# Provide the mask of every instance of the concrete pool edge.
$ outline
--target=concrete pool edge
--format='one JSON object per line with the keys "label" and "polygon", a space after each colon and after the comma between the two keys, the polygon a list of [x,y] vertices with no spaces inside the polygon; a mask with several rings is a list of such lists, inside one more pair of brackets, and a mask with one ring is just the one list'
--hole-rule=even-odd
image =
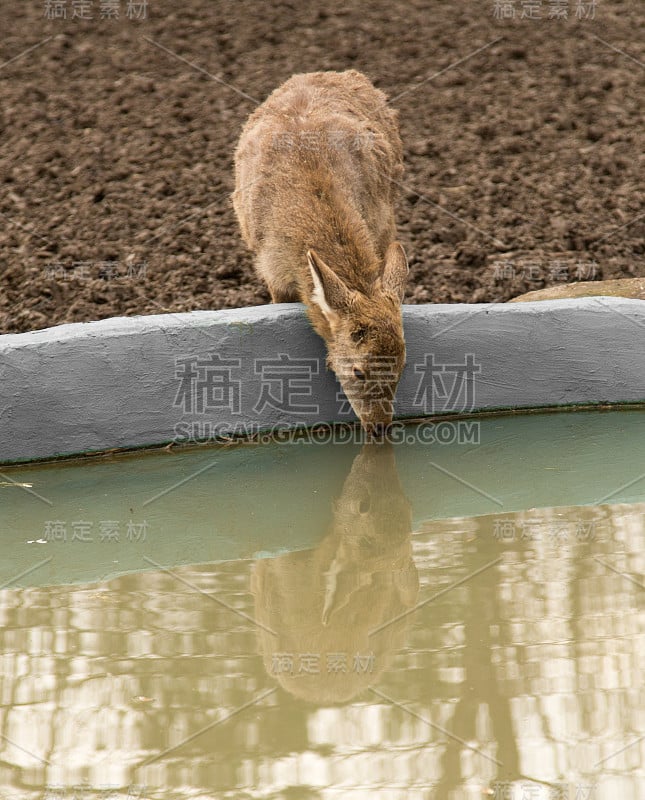
{"label": "concrete pool edge", "polygon": [[[333,375],[325,369],[324,345],[312,330],[301,305],[293,304],[110,319],[97,322],[69,324],[34,332],[0,336],[0,465],[112,450],[152,447],[214,431],[224,435],[238,435],[245,430],[352,421]],[[462,399],[470,404],[466,411],[645,403],[645,302],[609,296],[513,304],[403,306],[408,361],[397,392],[396,413],[400,419],[446,413],[436,406],[435,381],[448,385],[451,367],[457,376],[471,367],[471,397]],[[306,391],[299,383],[298,405],[280,401],[278,368],[308,376]],[[197,379],[203,373],[206,384],[199,389]],[[209,409],[205,394],[216,399]],[[223,393],[228,392],[228,407],[224,404]]]}

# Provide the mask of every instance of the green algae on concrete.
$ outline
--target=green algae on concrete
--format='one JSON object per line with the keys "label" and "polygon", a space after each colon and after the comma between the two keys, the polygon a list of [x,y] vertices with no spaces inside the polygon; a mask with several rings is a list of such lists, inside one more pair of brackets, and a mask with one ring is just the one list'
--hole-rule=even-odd
{"label": "green algae on concrete", "polygon": [[576,282],[532,291],[514,298],[508,302],[526,302],[546,300],[600,296],[611,296],[645,300],[645,278],[630,278],[601,281],[594,281]]}

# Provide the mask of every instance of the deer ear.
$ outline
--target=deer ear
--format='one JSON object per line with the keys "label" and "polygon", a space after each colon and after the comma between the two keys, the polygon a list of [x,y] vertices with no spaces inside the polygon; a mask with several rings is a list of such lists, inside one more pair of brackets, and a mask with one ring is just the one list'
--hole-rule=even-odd
{"label": "deer ear", "polygon": [[381,278],[381,283],[383,290],[395,296],[399,301],[403,300],[405,285],[408,275],[408,264],[405,252],[401,244],[397,242],[393,242],[388,248],[386,252],[383,272]]}
{"label": "deer ear", "polygon": [[350,291],[344,283],[312,249],[307,252],[307,257],[314,288],[310,301],[317,306],[323,313],[329,322],[336,321],[340,313],[350,305]]}

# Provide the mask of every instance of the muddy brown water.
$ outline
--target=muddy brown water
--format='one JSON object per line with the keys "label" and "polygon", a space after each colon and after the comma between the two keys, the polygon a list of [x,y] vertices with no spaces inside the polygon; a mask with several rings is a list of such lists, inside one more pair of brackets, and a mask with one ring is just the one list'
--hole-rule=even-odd
{"label": "muddy brown water", "polygon": [[3,797],[171,798],[504,797],[501,790],[543,799],[560,786],[566,797],[637,798],[642,788],[643,584],[635,576],[642,572],[645,503],[610,507],[564,508],[429,523],[414,531],[397,530],[396,542],[375,552],[341,551],[333,532],[314,550],[257,561],[248,560],[137,574],[101,584],[2,591],[2,717]]}

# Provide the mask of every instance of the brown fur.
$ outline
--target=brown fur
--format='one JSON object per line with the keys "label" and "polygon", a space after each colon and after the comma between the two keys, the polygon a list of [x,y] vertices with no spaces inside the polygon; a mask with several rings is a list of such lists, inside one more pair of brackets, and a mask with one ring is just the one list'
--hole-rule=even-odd
{"label": "brown fur", "polygon": [[[304,302],[314,328],[327,341],[329,365],[336,373],[354,409],[366,427],[391,422],[392,400],[405,360],[400,304],[408,266],[402,248],[395,242],[394,197],[403,170],[397,113],[386,105],[386,97],[361,73],[351,70],[343,73],[325,72],[295,75],[273,93],[246,121],[235,155],[236,189],[232,199],[245,242],[256,254],[256,270],[268,285],[273,302]],[[373,362],[385,359],[391,364],[391,374],[383,376]]]}

